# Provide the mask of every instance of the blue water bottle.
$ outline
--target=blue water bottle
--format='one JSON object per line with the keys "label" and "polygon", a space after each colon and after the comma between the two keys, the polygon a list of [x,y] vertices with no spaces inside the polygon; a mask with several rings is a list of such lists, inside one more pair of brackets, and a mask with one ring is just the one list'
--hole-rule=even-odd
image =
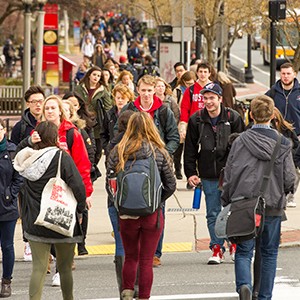
{"label": "blue water bottle", "polygon": [[202,186],[201,182],[195,187],[194,191],[193,202],[192,208],[195,209],[199,209],[200,207],[201,196],[202,190]]}

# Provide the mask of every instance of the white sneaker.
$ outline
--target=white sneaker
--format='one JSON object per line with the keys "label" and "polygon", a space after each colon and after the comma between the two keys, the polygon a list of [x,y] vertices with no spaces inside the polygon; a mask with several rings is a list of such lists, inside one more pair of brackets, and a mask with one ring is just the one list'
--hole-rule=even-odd
{"label": "white sneaker", "polygon": [[58,272],[56,273],[55,273],[52,279],[52,286],[60,286],[60,276]]}
{"label": "white sneaker", "polygon": [[291,208],[295,208],[296,206],[296,202],[293,201],[295,200],[289,200],[291,201],[287,201],[287,205],[286,206]]}
{"label": "white sneaker", "polygon": [[32,257],[30,245],[28,242],[26,242],[24,248],[24,256],[23,254],[24,261],[32,261]]}

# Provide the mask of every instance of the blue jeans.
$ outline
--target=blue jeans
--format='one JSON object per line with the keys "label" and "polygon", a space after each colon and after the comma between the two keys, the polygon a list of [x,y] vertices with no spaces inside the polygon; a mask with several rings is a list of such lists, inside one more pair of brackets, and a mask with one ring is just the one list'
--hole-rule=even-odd
{"label": "blue jeans", "polygon": [[[164,236],[164,226],[163,229],[157,246],[155,254],[156,257],[160,258],[162,255],[163,240]],[[162,208],[161,212],[163,215],[164,220],[165,218],[165,205],[163,205]]]}
{"label": "blue jeans", "polygon": [[113,206],[109,206],[108,209],[109,215],[113,229],[114,233],[115,241],[115,256],[124,256],[124,250],[122,241],[119,230],[119,218],[118,213],[115,207]]}
{"label": "blue jeans", "polygon": [[224,252],[225,248],[223,247],[224,241],[224,239],[217,238],[215,234],[215,225],[216,219],[218,215],[221,210],[221,202],[220,198],[221,196],[221,192],[218,187],[219,183],[218,180],[209,180],[201,179],[204,195],[205,193],[206,209],[206,213],[207,225],[210,237],[210,244],[209,246],[211,250],[214,245],[219,244],[223,250]]}
{"label": "blue jeans", "polygon": [[3,273],[2,277],[6,279],[11,279],[14,265],[15,258],[14,245],[14,237],[16,222],[18,220],[13,220],[11,221],[1,221],[0,224],[0,238],[1,242],[2,258],[2,263]]}
{"label": "blue jeans", "polygon": [[[272,299],[272,292],[276,273],[277,259],[280,238],[281,224],[281,216],[278,217],[266,216],[264,225],[264,229],[260,238],[261,262],[261,276],[259,296],[259,300],[268,300]],[[236,287],[237,293],[242,285],[247,285],[252,291],[251,264],[255,242],[254,238],[237,245],[235,257],[235,265]]]}

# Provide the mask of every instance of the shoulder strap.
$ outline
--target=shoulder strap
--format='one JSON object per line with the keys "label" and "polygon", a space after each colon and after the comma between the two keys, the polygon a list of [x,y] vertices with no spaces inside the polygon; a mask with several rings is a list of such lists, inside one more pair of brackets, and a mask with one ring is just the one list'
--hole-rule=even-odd
{"label": "shoulder strap", "polygon": [[260,190],[261,195],[263,195],[265,193],[270,176],[274,163],[276,156],[279,150],[281,144],[282,136],[281,134],[278,134],[278,136],[276,144],[272,154],[271,159],[265,170],[263,177],[262,184]]}
{"label": "shoulder strap", "polygon": [[190,102],[192,105],[193,100],[194,88],[194,83],[193,85],[189,87],[190,97]]}
{"label": "shoulder strap", "polygon": [[158,108],[158,116],[159,122],[161,126],[161,129],[164,130],[165,130],[166,126],[167,118],[167,111],[168,107],[164,104],[162,106]]}
{"label": "shoulder strap", "polygon": [[66,140],[68,148],[71,151],[69,152],[73,151],[71,150],[73,145],[74,137],[74,128],[71,128],[67,131],[66,136]]}
{"label": "shoulder strap", "polygon": [[199,109],[197,115],[198,131],[199,135],[197,143],[197,145],[200,145],[202,136],[203,134],[204,127],[204,123],[202,122],[201,121],[201,112]]}
{"label": "shoulder strap", "polygon": [[182,93],[180,89],[176,89],[177,102],[179,105],[181,95]]}

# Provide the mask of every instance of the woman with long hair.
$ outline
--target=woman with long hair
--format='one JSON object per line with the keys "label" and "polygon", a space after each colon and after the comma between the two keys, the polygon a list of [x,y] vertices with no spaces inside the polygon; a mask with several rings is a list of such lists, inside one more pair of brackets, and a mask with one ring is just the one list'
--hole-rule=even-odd
{"label": "woman with long hair", "polygon": [[[119,215],[120,231],[125,252],[125,259],[123,269],[123,284],[122,299],[127,300],[133,299],[134,291],[134,285],[138,267],[139,269],[139,299],[144,300],[150,298],[151,289],[153,280],[153,270],[152,266],[154,254],[164,225],[164,219],[161,212],[160,206],[154,213],[147,216],[139,217],[135,217],[124,215]],[[156,162],[160,175],[163,187],[161,198],[162,202],[166,201],[174,192],[176,188],[176,181],[173,172],[171,159],[168,153],[165,149],[165,144],[161,139],[158,131],[149,115],[144,112],[136,112],[130,117],[127,128],[123,137],[119,144],[114,147],[109,156],[107,163],[107,174],[117,173],[123,170],[127,161],[145,159],[152,155]],[[157,226],[159,221],[162,226]]]}
{"label": "woman with long hair", "polygon": [[59,138],[57,125],[51,121],[44,121],[38,124],[30,139],[32,147],[26,147],[17,153],[14,164],[15,169],[25,178],[24,191],[24,197],[21,206],[23,229],[24,227],[24,235],[29,241],[32,253],[32,270],[29,289],[29,298],[36,300],[41,299],[44,281],[46,276],[51,244],[55,244],[57,267],[60,273],[60,280],[62,293],[65,300],[73,299],[73,288],[72,265],[74,254],[75,244],[82,241],[82,235],[80,227],[80,216],[76,215],[76,222],[73,234],[73,237],[67,237],[44,227],[34,224],[40,211],[42,194],[45,186],[51,178],[56,176],[59,160],[61,154],[61,177],[71,189],[77,201],[77,213],[81,214],[85,207],[86,203],[86,197],[85,188],[79,172],[70,155],[58,148],[58,142]]}
{"label": "woman with long hair", "polygon": [[123,84],[127,86],[134,92],[135,90],[135,86],[133,82],[133,76],[129,71],[125,70],[121,71],[116,81],[116,85],[119,84]]}
{"label": "woman with long hair", "polygon": [[109,94],[106,88],[106,85],[103,78],[102,70],[98,67],[94,66],[88,70],[84,77],[81,79],[80,84],[75,87],[75,91],[80,95],[87,105],[89,110],[93,116],[97,121],[97,123],[94,128],[94,132],[96,145],[95,162],[97,165],[100,160],[102,152],[102,147],[100,139],[100,134],[103,128],[104,113],[109,110],[112,106],[112,102]]}
{"label": "woman with long hair", "polygon": [[225,107],[229,107],[234,109],[235,100],[234,99],[236,95],[236,91],[230,79],[224,72],[220,71],[217,74],[217,83],[218,81],[223,91],[222,94],[222,100]]}
{"label": "woman with long hair", "polygon": [[16,145],[13,143],[7,140],[6,133],[6,126],[4,121],[0,118],[0,229],[2,260],[2,273],[0,298],[9,297],[11,296],[11,282],[15,259],[14,242],[15,226],[19,216],[18,209],[18,194],[22,185],[23,181],[22,177],[14,169],[12,160],[16,150]]}

